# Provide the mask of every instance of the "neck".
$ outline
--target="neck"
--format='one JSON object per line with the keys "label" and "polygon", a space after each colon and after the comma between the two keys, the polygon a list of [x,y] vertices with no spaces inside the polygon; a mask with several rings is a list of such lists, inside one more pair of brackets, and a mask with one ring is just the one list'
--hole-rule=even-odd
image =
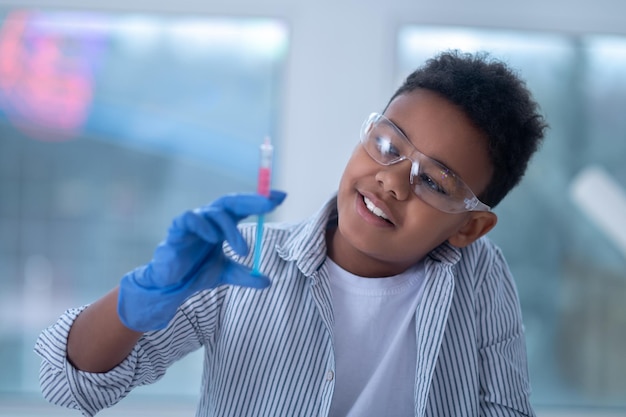
{"label": "neck", "polygon": [[343,240],[341,239],[340,232],[337,227],[327,229],[326,234],[327,255],[334,262],[343,269],[355,275],[366,278],[375,278],[388,277],[398,275],[410,268],[414,263],[407,264],[403,263],[396,263],[378,259],[365,253],[359,251],[351,246],[345,245]]}

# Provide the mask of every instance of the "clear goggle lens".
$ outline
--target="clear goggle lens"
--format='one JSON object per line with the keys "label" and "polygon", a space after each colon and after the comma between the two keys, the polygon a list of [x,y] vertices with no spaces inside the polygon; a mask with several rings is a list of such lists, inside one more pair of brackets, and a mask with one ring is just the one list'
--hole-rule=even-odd
{"label": "clear goggle lens", "polygon": [[428,204],[442,211],[450,213],[458,213],[468,211],[490,211],[491,209],[477,198],[471,190],[457,175],[444,165],[418,151],[414,146],[395,124],[379,113],[372,113],[362,126],[360,138],[361,143],[368,154],[376,161],[382,165],[388,166],[407,160],[411,161],[410,181],[414,193]]}

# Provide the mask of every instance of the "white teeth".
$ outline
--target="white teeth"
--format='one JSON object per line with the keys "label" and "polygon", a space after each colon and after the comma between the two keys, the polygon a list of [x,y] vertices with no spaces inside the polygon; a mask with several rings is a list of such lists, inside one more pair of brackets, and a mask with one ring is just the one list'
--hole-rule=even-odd
{"label": "white teeth", "polygon": [[382,210],[374,205],[374,203],[366,197],[364,197],[364,201],[366,206],[371,212],[377,216],[387,220],[389,220],[388,218]]}

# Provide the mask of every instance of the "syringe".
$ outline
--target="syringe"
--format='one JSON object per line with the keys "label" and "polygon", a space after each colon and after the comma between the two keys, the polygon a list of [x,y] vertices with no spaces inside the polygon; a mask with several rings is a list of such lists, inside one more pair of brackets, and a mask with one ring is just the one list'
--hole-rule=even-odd
{"label": "syringe", "polygon": [[[270,196],[270,189],[272,165],[273,153],[273,147],[269,137],[266,137],[260,148],[260,164],[258,174],[257,192],[262,195],[266,196]],[[252,275],[262,275],[259,268],[261,255],[263,230],[264,224],[264,215],[258,215],[257,224],[257,229],[256,240],[254,250],[254,254]]]}

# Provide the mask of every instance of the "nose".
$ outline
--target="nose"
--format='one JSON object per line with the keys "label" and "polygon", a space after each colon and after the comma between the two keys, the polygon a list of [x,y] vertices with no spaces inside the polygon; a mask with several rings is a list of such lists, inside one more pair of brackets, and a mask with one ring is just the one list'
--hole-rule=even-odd
{"label": "nose", "polygon": [[375,177],[377,181],[386,193],[391,193],[396,200],[406,200],[410,195],[411,191],[410,180],[412,171],[418,168],[414,168],[415,164],[408,160],[404,160],[392,165],[381,166]]}

